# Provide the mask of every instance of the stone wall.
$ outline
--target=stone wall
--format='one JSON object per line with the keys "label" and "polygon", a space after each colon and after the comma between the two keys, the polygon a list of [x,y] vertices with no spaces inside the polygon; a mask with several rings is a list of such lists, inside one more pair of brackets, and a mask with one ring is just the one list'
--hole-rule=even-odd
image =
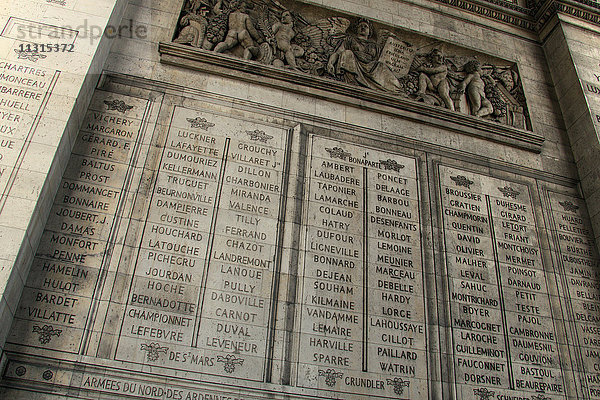
{"label": "stone wall", "polygon": [[[123,37],[115,41],[73,146],[18,305],[3,356],[7,363],[0,393],[15,398],[58,398],[255,399],[274,398],[509,399],[600,399],[598,367],[598,256],[590,214],[596,215],[586,188],[572,133],[576,118],[568,117],[568,92],[576,73],[566,54],[574,51],[577,28],[565,25],[547,32],[543,45],[537,34],[432,2],[290,2],[288,8],[314,16],[369,19],[377,30],[391,29],[416,43],[435,43],[447,56],[476,57],[482,65],[503,63],[517,69],[528,111],[526,124],[517,126],[431,102],[407,98],[372,87],[293,70],[285,57],[278,63],[244,59],[244,46],[233,47],[231,53],[198,49],[181,39],[188,7],[179,0],[129,2],[122,23],[148,27],[146,37]],[[573,101],[580,101],[590,77],[578,71],[582,83]],[[463,62],[455,71],[459,83],[467,77]]]}
{"label": "stone wall", "polygon": [[[126,2],[104,1],[92,7],[86,1],[49,1],[6,2],[0,6],[0,64],[2,80],[0,134],[2,142],[0,153],[0,236],[4,245],[0,261],[0,318],[6,322],[12,319],[49,211],[49,205],[54,197],[57,183],[64,170],[76,134],[109,51],[111,41],[102,35],[105,28],[119,23]],[[4,322],[0,330],[0,348],[3,346],[9,327]]]}

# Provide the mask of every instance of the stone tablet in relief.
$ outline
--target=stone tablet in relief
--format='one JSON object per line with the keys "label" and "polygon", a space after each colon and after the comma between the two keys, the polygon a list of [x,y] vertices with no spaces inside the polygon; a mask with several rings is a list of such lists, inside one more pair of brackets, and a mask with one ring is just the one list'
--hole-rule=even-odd
{"label": "stone tablet in relief", "polygon": [[447,167],[440,166],[439,171],[450,308],[450,319],[453,343],[453,359],[459,398],[483,398],[543,393],[546,399],[565,398],[564,386],[554,325],[550,309],[550,301],[546,284],[529,190],[527,186]]}
{"label": "stone tablet in relief", "polygon": [[401,40],[394,35],[389,34],[381,51],[379,61],[387,65],[394,74],[395,76],[400,77],[404,76],[408,74],[414,58],[416,50],[411,44]]}
{"label": "stone tablet in relief", "polygon": [[0,60],[0,210],[12,185],[17,171],[23,159],[23,152],[36,128],[39,118],[43,112],[46,104],[59,75],[59,71],[54,71],[29,65],[19,62]]}
{"label": "stone tablet in relief", "polygon": [[600,287],[598,283],[600,279],[599,260],[595,245],[587,211],[583,200],[553,192],[548,192],[552,216],[554,242],[558,250],[558,268],[564,276],[563,285],[564,296],[570,301],[567,309],[569,314],[568,319],[574,322],[576,330],[573,340],[576,346],[580,349],[585,378],[581,380],[584,390],[591,399],[600,399]]}
{"label": "stone tablet in relief", "polygon": [[311,148],[308,187],[305,200],[305,237],[301,247],[304,259],[299,269],[300,285],[297,310],[298,342],[297,386],[387,398],[428,398],[428,365],[426,351],[424,294],[416,163],[414,159],[387,152],[314,136],[310,140]]}
{"label": "stone tablet in relief", "polygon": [[157,174],[125,311],[116,355],[117,359],[253,380],[263,380],[267,356],[274,280],[284,167],[287,139],[287,130],[206,112],[175,107]]}
{"label": "stone tablet in relief", "polygon": [[147,101],[132,97],[96,91],[77,139],[68,165],[57,194],[15,316],[9,342],[77,353],[81,351],[82,339],[89,328],[90,310],[94,296],[98,296],[110,259],[109,243],[111,231],[120,215],[119,207],[125,200],[125,193],[128,189],[127,177],[132,174],[131,161],[136,146],[140,141],[140,131]]}

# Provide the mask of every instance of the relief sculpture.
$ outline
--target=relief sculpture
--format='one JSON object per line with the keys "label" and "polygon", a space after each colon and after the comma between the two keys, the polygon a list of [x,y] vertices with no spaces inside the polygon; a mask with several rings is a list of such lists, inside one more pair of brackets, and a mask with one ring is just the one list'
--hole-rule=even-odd
{"label": "relief sculpture", "polygon": [[448,79],[448,68],[444,61],[444,57],[442,53],[439,49],[434,49],[428,56],[429,60],[429,64],[422,64],[415,69],[419,72],[419,83],[418,98],[426,102],[433,102],[435,105],[435,100],[431,100],[431,93],[436,94],[442,101],[444,106],[451,110],[455,110],[454,104],[450,97],[450,87]]}
{"label": "relief sculpture", "polygon": [[520,128],[528,128],[528,113],[516,65],[407,32],[379,27],[368,19],[334,15],[324,16],[322,12],[306,11],[306,6],[294,9],[274,0],[185,0],[175,37],[174,43],[231,55],[265,64],[314,75],[408,99]]}

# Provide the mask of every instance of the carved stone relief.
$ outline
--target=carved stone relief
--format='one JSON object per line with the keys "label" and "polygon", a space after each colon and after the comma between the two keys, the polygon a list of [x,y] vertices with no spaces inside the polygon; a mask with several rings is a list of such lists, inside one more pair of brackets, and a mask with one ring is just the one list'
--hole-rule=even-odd
{"label": "carved stone relief", "polygon": [[519,128],[529,128],[527,107],[518,71],[514,63],[477,53],[419,35],[379,25],[368,19],[334,14],[329,11],[291,2],[284,3],[273,0],[185,0],[173,42],[204,50],[227,54],[261,63],[317,76],[406,98]]}
{"label": "carved stone relief", "polygon": [[[190,97],[167,93],[154,102],[130,94],[139,87],[125,82],[120,91],[97,90],[78,136],[20,300],[7,342],[1,398],[5,389],[23,390],[16,399],[29,399],[31,385],[41,392],[89,398],[210,399],[268,399],[505,399],[534,400],[599,399],[600,306],[598,259],[586,209],[573,188],[524,176],[518,168],[506,172],[494,164],[460,160],[361,135],[304,124],[297,126],[290,115],[263,114],[255,108],[244,110],[208,96]],[[473,63],[461,89],[480,102],[475,111],[485,114],[490,107],[481,94],[479,64]],[[435,79],[423,68],[425,90]]]}

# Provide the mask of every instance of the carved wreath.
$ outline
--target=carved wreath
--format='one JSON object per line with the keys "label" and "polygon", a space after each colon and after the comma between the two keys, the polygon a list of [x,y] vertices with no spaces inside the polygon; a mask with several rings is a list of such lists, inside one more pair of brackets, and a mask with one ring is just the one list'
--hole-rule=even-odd
{"label": "carved wreath", "polygon": [[343,373],[337,371],[333,369],[330,368],[326,370],[318,370],[318,375],[321,376],[325,377],[325,381],[326,385],[330,387],[334,387],[336,383],[337,379],[339,379],[343,377]]}
{"label": "carved wreath", "polygon": [[141,344],[140,349],[141,351],[145,351],[147,360],[153,362],[157,361],[159,358],[161,353],[166,355],[169,347],[160,346],[160,343],[151,343],[149,344]]}
{"label": "carved wreath", "polygon": [[236,368],[237,365],[243,365],[244,361],[244,359],[240,357],[238,357],[232,354],[228,354],[225,356],[217,356],[217,360],[215,361],[223,363],[223,367],[224,371],[230,374],[234,372]]}

